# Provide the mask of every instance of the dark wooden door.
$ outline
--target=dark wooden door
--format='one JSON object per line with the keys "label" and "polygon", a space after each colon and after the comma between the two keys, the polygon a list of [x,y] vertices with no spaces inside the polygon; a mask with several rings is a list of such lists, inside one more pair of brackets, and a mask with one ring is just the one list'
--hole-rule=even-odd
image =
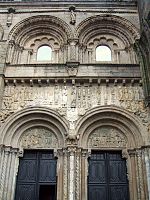
{"label": "dark wooden door", "polygon": [[128,183],[127,176],[126,161],[122,158],[121,153],[122,152],[113,152],[97,151],[93,151],[89,160],[89,166],[88,187],[88,200],[129,200],[129,196]]}
{"label": "dark wooden door", "polygon": [[49,200],[56,200],[56,160],[53,155],[53,151],[25,151],[24,153],[24,157],[20,159],[19,165],[19,169],[17,179],[16,191],[15,200]]}

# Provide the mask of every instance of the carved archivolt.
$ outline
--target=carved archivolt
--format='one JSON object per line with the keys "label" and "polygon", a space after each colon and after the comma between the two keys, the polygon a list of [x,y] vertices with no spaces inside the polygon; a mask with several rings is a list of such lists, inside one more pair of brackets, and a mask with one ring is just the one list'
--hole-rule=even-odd
{"label": "carved archivolt", "polygon": [[103,107],[98,107],[91,110],[84,115],[83,118],[79,119],[77,123],[76,124],[76,131],[78,134],[79,140],[79,144],[81,147],[88,148],[86,147],[93,148],[99,147],[108,148],[108,147],[115,148],[113,147],[120,148],[133,148],[138,147],[144,145],[143,139],[144,137],[144,133],[146,130],[139,120],[127,111],[116,107],[110,106],[111,107],[105,106],[101,106]]}
{"label": "carved archivolt", "polygon": [[[121,34],[125,36],[126,32],[127,33],[126,37],[131,41],[134,42],[135,40],[140,38],[140,34],[136,27],[130,22],[127,20],[121,17],[113,15],[96,15],[91,17],[90,17],[81,22],[76,29],[76,34],[78,38],[79,36],[80,42],[80,43],[84,43],[84,41],[87,37],[87,40],[93,33],[94,35],[93,31],[95,32],[97,29],[97,32],[100,28],[104,27],[100,30],[102,31],[108,29],[106,31],[113,30],[115,35],[115,30],[118,30],[118,34],[120,32]],[[95,26],[97,26],[97,27],[95,30]],[[107,26],[108,28],[106,28],[106,24]],[[113,27],[112,25],[113,23]],[[110,27],[108,27],[109,25]],[[123,33],[124,31],[124,35]],[[119,34],[118,35],[119,37]],[[105,29],[104,28],[105,27]]]}
{"label": "carved archivolt", "polygon": [[[34,16],[26,19],[17,24],[10,32],[9,35],[9,40],[15,40],[18,44],[24,37],[25,34],[27,38],[28,36],[28,34],[27,35],[24,33],[29,33],[32,30],[37,31],[33,34],[41,33],[45,33],[45,30],[51,30],[51,29],[55,31],[55,34],[58,34],[62,36],[63,40],[65,40],[68,38],[72,38],[73,36],[71,29],[67,23],[60,19],[54,16],[38,15],[39,16]],[[39,27],[41,29],[38,31]],[[44,30],[42,29],[44,27]]]}
{"label": "carved archivolt", "polygon": [[65,135],[67,134],[69,129],[67,120],[66,120],[55,111],[48,108],[40,107],[31,107],[22,110],[14,114],[7,119],[6,123],[3,124],[0,130],[0,144],[2,144],[18,148],[26,147],[30,147],[42,148],[43,146],[42,142],[44,143],[44,147],[50,148],[53,147],[53,148],[57,146],[57,144],[60,148],[64,146],[65,139]]}
{"label": "carved archivolt", "polygon": [[93,149],[94,148],[116,148],[118,147],[125,148],[127,144],[127,140],[125,136],[119,131],[115,128],[113,127],[109,127],[109,126],[107,127],[102,127],[97,129],[93,132],[90,135],[88,139],[88,147]]}
{"label": "carved archivolt", "polygon": [[57,148],[58,146],[58,140],[53,132],[45,128],[41,127],[34,127],[36,128],[31,128],[27,130],[23,133],[23,136],[21,140],[21,144],[22,148]]}
{"label": "carved archivolt", "polygon": [[28,18],[24,20],[19,23],[10,31],[8,39],[9,39],[9,45],[7,57],[7,63],[16,64],[24,63],[25,64],[36,63],[36,56],[37,50],[40,45],[50,45],[52,49],[53,53],[53,58],[55,58],[54,62],[57,63],[58,61],[62,63],[67,61],[66,60],[66,56],[63,55],[65,54],[67,55],[67,50],[66,46],[68,39],[73,38],[73,34],[68,24],[60,19],[56,17],[52,16],[38,15],[40,16],[36,16]]}
{"label": "carved archivolt", "polygon": [[76,30],[76,35],[79,39],[80,49],[80,54],[79,52],[80,58],[79,57],[80,61],[81,62],[95,63],[95,50],[98,45],[105,45],[109,47],[112,51],[112,62],[119,63],[126,63],[124,62],[135,64],[137,61],[137,59],[133,49],[133,43],[134,45],[136,38],[137,40],[140,36],[140,35],[137,29],[127,20],[117,16],[111,15],[100,15],[96,16],[93,16],[89,18],[88,18],[79,24]]}

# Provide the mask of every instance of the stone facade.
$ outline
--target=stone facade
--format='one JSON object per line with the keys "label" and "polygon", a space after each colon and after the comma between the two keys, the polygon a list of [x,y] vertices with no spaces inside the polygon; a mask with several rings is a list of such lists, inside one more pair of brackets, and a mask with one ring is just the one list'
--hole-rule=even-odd
{"label": "stone facade", "polygon": [[[99,150],[122,151],[122,157],[126,159],[130,194],[130,200],[150,200],[150,110],[147,103],[147,98],[144,87],[148,88],[148,81],[140,70],[139,57],[134,50],[139,48],[137,41],[141,40],[139,14],[136,0],[123,1],[95,1],[91,3],[83,1],[59,1],[20,1],[6,2],[0,1],[0,125],[0,200],[14,200],[15,193],[16,179],[20,157],[22,157],[25,149],[53,149],[57,160],[57,200],[88,200],[88,194],[87,190],[88,160],[92,150]],[[101,45],[109,46],[112,56],[112,62],[96,62],[96,47]],[[41,62],[37,61],[38,48],[43,45],[48,45],[52,47],[52,62]],[[148,67],[145,75],[149,73]]]}
{"label": "stone facade", "polygon": [[150,72],[149,68],[150,64],[150,2],[146,0],[142,1],[138,1],[139,13],[140,20],[141,26],[141,36],[139,42],[138,40],[135,46],[138,54],[141,66],[142,75],[143,79],[144,87],[144,91],[147,104],[150,104]]}

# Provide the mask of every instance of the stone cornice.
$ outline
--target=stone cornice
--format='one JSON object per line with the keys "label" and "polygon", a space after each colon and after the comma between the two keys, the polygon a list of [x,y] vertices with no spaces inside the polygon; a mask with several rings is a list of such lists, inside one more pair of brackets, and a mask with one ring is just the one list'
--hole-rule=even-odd
{"label": "stone cornice", "polygon": [[74,5],[78,7],[114,7],[118,8],[125,7],[137,7],[137,2],[136,0],[124,1],[121,2],[115,1],[110,2],[110,1],[106,3],[106,1],[97,1],[97,0],[90,2],[92,1],[78,1],[80,0],[72,1],[49,1],[30,1],[26,2],[16,1],[13,2],[7,1],[8,2],[0,0],[0,6],[4,6],[4,7],[9,5],[10,6],[14,6],[18,7],[22,6],[26,7],[27,6],[33,7],[32,6],[40,7],[42,3],[42,7],[46,7],[49,6],[54,7],[59,5],[60,8],[60,4],[63,7],[67,7],[71,5]]}

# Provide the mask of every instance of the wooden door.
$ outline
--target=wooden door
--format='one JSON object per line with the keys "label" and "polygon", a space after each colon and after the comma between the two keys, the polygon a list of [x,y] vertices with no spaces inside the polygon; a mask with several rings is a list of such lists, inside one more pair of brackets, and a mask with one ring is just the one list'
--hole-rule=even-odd
{"label": "wooden door", "polygon": [[56,200],[56,160],[53,155],[53,151],[25,151],[24,153],[24,157],[20,159],[19,165],[19,169],[17,178],[16,191],[15,200],[42,200],[40,199],[47,200]]}
{"label": "wooden door", "polygon": [[126,161],[122,158],[121,153],[122,152],[115,152],[97,151],[93,151],[89,160],[89,166],[88,187],[88,200],[129,200],[129,196],[128,183],[127,176]]}

